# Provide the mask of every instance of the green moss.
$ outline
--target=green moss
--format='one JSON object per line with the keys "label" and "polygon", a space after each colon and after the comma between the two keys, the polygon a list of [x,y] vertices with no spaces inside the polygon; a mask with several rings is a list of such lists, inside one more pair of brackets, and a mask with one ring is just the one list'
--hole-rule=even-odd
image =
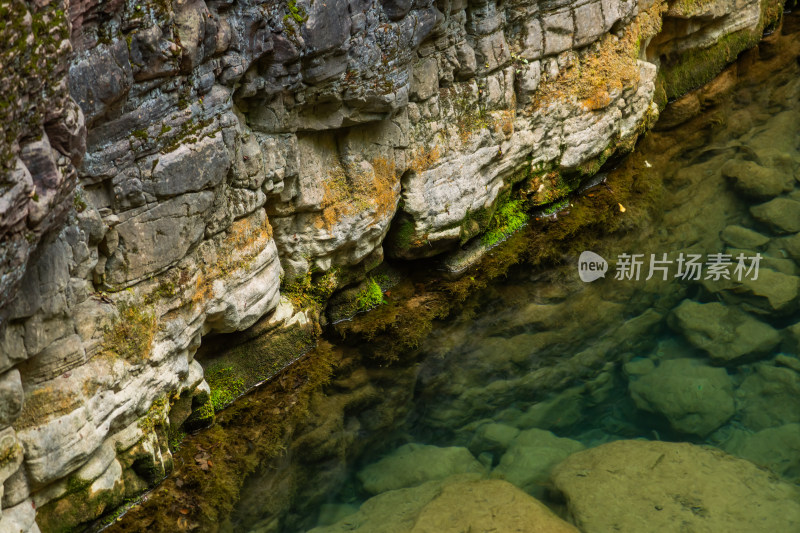
{"label": "green moss", "polygon": [[396,231],[393,236],[393,244],[400,249],[406,249],[410,248],[413,237],[415,233],[415,223],[409,218],[404,218],[399,224]]}
{"label": "green moss", "polygon": [[527,222],[529,218],[525,208],[526,202],[522,199],[516,199],[512,200],[508,200],[501,204],[493,216],[488,230],[482,237],[482,241],[485,245],[490,246],[497,244],[524,226]]}
{"label": "green moss", "polygon": [[313,265],[302,277],[297,279],[292,283],[284,287],[282,292],[289,298],[296,307],[301,308],[317,308],[324,305],[337,287],[338,283],[338,269],[334,267],[324,273],[319,274]]}
{"label": "green moss", "polygon": [[122,499],[121,491],[118,485],[111,489],[101,490],[95,493],[91,489],[91,481],[82,480],[73,476],[68,479],[67,491],[63,496],[36,509],[36,522],[43,531],[58,533],[69,533],[83,530],[80,525],[90,522],[121,503]]}
{"label": "green moss", "polygon": [[137,423],[138,427],[146,434],[152,432],[157,427],[165,424],[166,420],[166,414],[165,409],[168,404],[167,397],[163,396],[154,401],[148,411]]}
{"label": "green moss", "polygon": [[186,436],[186,432],[182,430],[178,429],[171,429],[168,436],[168,445],[171,453],[175,454],[180,451],[183,441]]}
{"label": "green moss", "polygon": [[766,0],[761,3],[761,14],[758,26],[753,30],[746,29],[723,36],[710,47],[702,49],[693,49],[673,57],[669,57],[662,65],[664,91],[667,99],[675,99],[709,82],[721,72],[728,65],[735,61],[740,53],[756,45],[761,39],[764,31],[774,27],[779,23],[783,10],[782,2],[775,0]]}
{"label": "green moss", "polygon": [[297,23],[297,24],[301,24],[307,20],[308,16],[306,12],[302,6],[298,6],[295,0],[287,0],[287,7],[288,13],[284,17],[284,22],[288,22],[290,19]]}
{"label": "green moss", "polygon": [[468,211],[464,219],[461,224],[460,231],[460,242],[462,245],[469,240],[487,229],[491,222],[494,211],[494,206],[491,208],[482,208],[475,211]]}
{"label": "green moss", "polygon": [[131,131],[131,134],[133,137],[143,141],[147,141],[149,138],[148,134],[146,129],[139,129]]}
{"label": "green moss", "polygon": [[151,309],[122,301],[117,304],[119,319],[105,332],[101,346],[101,353],[114,356],[133,361],[141,360],[148,357],[157,328],[156,316]]}
{"label": "green moss", "polygon": [[375,278],[371,277],[366,280],[366,286],[357,295],[355,299],[355,303],[358,310],[364,312],[374,308],[382,304],[386,303],[381,287]]}
{"label": "green moss", "polygon": [[569,205],[569,199],[564,199],[563,201],[556,202],[542,211],[542,216],[550,216],[555,214],[564,209]]}
{"label": "green moss", "polygon": [[[187,436],[183,445],[176,455],[176,464],[182,465],[178,473],[169,477],[138,506],[133,508],[111,526],[110,532],[137,531],[168,532],[181,531],[185,523],[196,524],[195,531],[216,531],[239,499],[240,487],[249,474],[261,467],[267,467],[285,452],[296,425],[307,416],[313,395],[330,381],[334,366],[338,361],[337,357],[326,343],[287,369],[281,378],[266,384],[250,395],[243,397],[218,415],[215,425],[199,433]],[[209,454],[208,468],[203,468],[195,459],[199,449]]]}
{"label": "green moss", "polygon": [[150,305],[162,300],[171,298],[178,294],[179,290],[176,282],[172,279],[163,279],[155,289],[144,297],[144,305]]}
{"label": "green moss", "polygon": [[211,405],[215,411],[220,411],[244,392],[245,388],[243,379],[235,375],[233,367],[219,365],[209,369],[206,373],[206,380],[210,388],[210,393],[209,397]]}
{"label": "green moss", "polygon": [[77,213],[81,213],[86,210],[88,206],[86,202],[83,197],[81,189],[76,189],[74,193],[73,200],[73,205]]}

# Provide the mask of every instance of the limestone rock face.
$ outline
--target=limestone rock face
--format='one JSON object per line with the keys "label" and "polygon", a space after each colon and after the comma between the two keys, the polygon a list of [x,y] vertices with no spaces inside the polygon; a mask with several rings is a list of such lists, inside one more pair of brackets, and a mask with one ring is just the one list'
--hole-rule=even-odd
{"label": "limestone rock face", "polygon": [[[387,256],[415,258],[452,251],[486,231],[497,209],[514,194],[525,194],[534,205],[548,205],[574,190],[613,154],[627,150],[656,117],[657,67],[639,47],[661,30],[662,6],[608,0],[544,2],[445,2],[396,0],[116,2],[15,0],[0,31],[0,114],[5,132],[0,145],[0,443],[10,459],[0,471],[3,516],[0,529],[36,530],[35,521],[72,527],[88,521],[158,481],[172,466],[168,432],[204,412],[211,388],[195,355],[205,334],[239,331],[258,323],[276,336],[294,327],[312,328],[313,319],[283,298],[280,289],[308,279],[338,288],[360,279]],[[674,14],[689,25],[668,41],[680,53],[706,46],[736,31],[761,32],[758,1],[718,1],[697,12]],[[750,288],[758,303],[789,313],[792,303],[765,285]],[[601,80],[585,78],[611,56],[614,75]],[[782,210],[763,208],[765,223],[789,227]],[[67,481],[78,474],[84,488],[72,493]]]}
{"label": "limestone rock face", "polygon": [[651,412],[663,414],[676,431],[704,436],[709,434],[723,424],[734,414],[735,408],[732,382],[724,369],[707,366],[692,359],[671,359],[663,362],[652,371],[630,383],[630,395],[638,407]]}
{"label": "limestone rock face", "polygon": [[723,452],[686,443],[639,441],[617,441],[580,452],[569,457],[554,470],[552,479],[556,487],[565,497],[570,521],[586,533],[614,531],[627,532],[653,531],[676,532],[688,530],[744,532],[759,531],[794,531],[800,528],[800,495],[796,487],[773,476],[746,460],[735,458]]}
{"label": "limestone rock face", "polygon": [[330,533],[350,531],[364,532],[381,531],[389,533],[443,533],[467,531],[492,531],[542,533],[577,533],[576,529],[556,516],[541,503],[505,481],[472,479],[461,476],[455,476],[442,481],[432,481],[414,488],[390,491],[372,498],[363,504],[358,512],[333,525],[312,529],[312,533]]}

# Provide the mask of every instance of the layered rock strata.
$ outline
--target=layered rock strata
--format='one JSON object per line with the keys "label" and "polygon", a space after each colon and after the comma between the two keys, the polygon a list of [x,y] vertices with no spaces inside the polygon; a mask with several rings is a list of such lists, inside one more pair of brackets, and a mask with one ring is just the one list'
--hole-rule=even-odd
{"label": "layered rock strata", "polygon": [[[500,214],[520,205],[554,207],[615,154],[625,152],[657,116],[660,104],[711,78],[780,16],[779,4],[765,0],[693,2],[601,1],[387,0],[269,1],[77,2],[3,0],[0,11],[8,22],[0,31],[0,113],[4,126],[0,198],[0,479],[3,483],[1,530],[48,531],[88,522],[156,482],[172,468],[169,446],[189,421],[195,427],[212,418],[214,407],[230,399],[208,385],[206,370],[194,357],[204,335],[260,327],[270,335],[311,328],[316,315],[284,298],[293,288],[326,286],[323,294],[359,281],[387,255],[404,260],[452,253],[503,223]],[[230,397],[242,386],[228,383]]]}

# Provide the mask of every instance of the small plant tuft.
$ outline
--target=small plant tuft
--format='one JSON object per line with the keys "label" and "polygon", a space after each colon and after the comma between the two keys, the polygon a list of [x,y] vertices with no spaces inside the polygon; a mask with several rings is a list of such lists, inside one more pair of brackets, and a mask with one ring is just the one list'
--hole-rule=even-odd
{"label": "small plant tuft", "polygon": [[366,282],[366,287],[358,293],[355,300],[356,306],[359,311],[367,311],[387,302],[384,297],[383,292],[380,285],[375,278],[370,277]]}

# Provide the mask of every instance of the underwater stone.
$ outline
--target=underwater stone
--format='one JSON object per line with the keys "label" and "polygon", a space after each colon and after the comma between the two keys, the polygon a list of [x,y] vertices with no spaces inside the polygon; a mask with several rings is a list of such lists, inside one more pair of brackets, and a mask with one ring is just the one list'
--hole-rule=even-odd
{"label": "underwater stone", "polygon": [[511,444],[508,450],[502,457],[499,464],[492,472],[492,477],[506,480],[535,497],[544,497],[549,474],[553,467],[574,453],[584,449],[584,445],[577,441],[566,438],[560,438],[548,431],[537,429],[525,430],[517,436]]}
{"label": "underwater stone", "polygon": [[[764,315],[787,315],[793,313],[798,307],[798,294],[800,294],[800,278],[762,266],[759,270],[758,279],[753,279],[752,275],[744,276],[741,281],[704,281],[703,285],[710,291],[719,293],[726,302],[736,305],[747,311]],[[765,264],[773,263],[766,257]]]}
{"label": "underwater stone", "polygon": [[690,444],[628,440],[609,443],[574,454],[556,467],[551,480],[567,501],[567,514],[578,528],[585,533],[605,533],[612,531],[623,533],[701,531],[717,532],[800,531],[800,489],[778,479],[746,460],[733,457],[721,451]]}
{"label": "underwater stone", "polygon": [[441,447],[413,443],[409,443],[397,449],[382,459],[362,469],[357,475],[367,493],[376,494],[397,489],[415,486],[428,481],[445,478],[454,474],[484,472],[484,468],[466,448],[458,447]]}
{"label": "underwater stone", "polygon": [[747,377],[738,388],[736,394],[737,409],[742,423],[748,428],[756,431],[789,423],[800,422],[800,374],[789,368],[775,366],[769,363],[761,363],[756,366],[756,372]]}
{"label": "underwater stone", "polygon": [[781,341],[780,334],[771,326],[734,307],[717,302],[703,304],[687,299],[674,309],[668,321],[673,330],[680,332],[693,345],[707,352],[713,361],[723,363],[734,362],[743,358],[766,354]]}
{"label": "underwater stone", "polygon": [[697,360],[684,358],[664,361],[655,370],[630,383],[630,395],[638,408],[650,412],[664,414],[675,431],[703,436],[708,435],[728,420],[735,413],[732,381],[724,369],[710,367]]}
{"label": "underwater stone", "polygon": [[308,533],[372,533],[376,532],[409,533],[460,533],[466,531],[492,531],[538,533],[578,533],[577,529],[560,519],[541,503],[507,482],[500,480],[480,480],[474,474],[454,476],[442,481],[432,481],[413,488],[390,491],[367,500],[356,513],[331,526],[315,528]]}
{"label": "underwater stone", "polygon": [[791,191],[793,187],[793,176],[785,175],[776,170],[764,167],[752,161],[733,160],[725,164],[721,169],[722,174],[732,182],[735,190],[747,198],[760,199],[767,199],[776,197],[785,192]]}
{"label": "underwater stone", "polygon": [[780,197],[759,205],[750,208],[750,212],[755,219],[771,227],[771,229],[777,233],[795,233],[800,232],[800,202],[786,198]]}
{"label": "underwater stone", "polygon": [[754,250],[763,246],[769,242],[770,238],[751,229],[735,225],[729,225],[720,234],[721,239],[726,243],[731,246],[750,250]]}
{"label": "underwater stone", "polygon": [[800,479],[800,423],[790,423],[778,427],[768,428],[747,436],[730,448],[725,448],[728,452],[746,459],[760,466],[767,468],[776,474],[784,476],[796,482]]}
{"label": "underwater stone", "polygon": [[470,451],[477,456],[483,452],[502,453],[507,449],[509,445],[520,432],[517,428],[506,424],[490,422],[482,425],[477,429],[469,446]]}

